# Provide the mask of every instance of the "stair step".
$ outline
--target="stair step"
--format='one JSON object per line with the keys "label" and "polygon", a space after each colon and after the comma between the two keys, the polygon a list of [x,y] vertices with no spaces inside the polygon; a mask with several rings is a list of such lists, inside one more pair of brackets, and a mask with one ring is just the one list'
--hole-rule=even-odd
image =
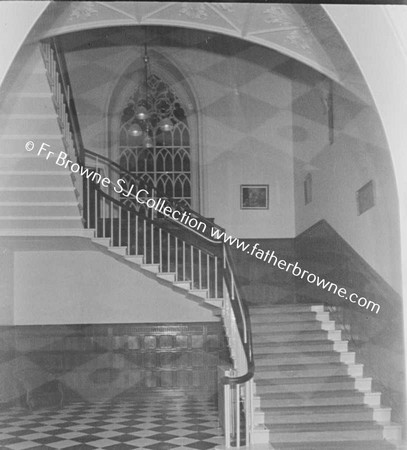
{"label": "stair step", "polygon": [[50,92],[50,88],[47,80],[47,76],[44,68],[42,72],[37,68],[29,73],[26,69],[20,73],[13,79],[13,83],[10,90],[18,95],[25,92]]}
{"label": "stair step", "polygon": [[32,187],[38,188],[47,187],[71,187],[73,190],[71,175],[69,171],[60,171],[55,170],[51,171],[37,171],[39,172],[31,171],[0,171],[0,189],[3,188],[24,187],[28,189]]}
{"label": "stair step", "polygon": [[325,312],[324,305],[298,304],[278,304],[274,305],[264,304],[259,304],[257,305],[249,305],[250,314],[268,314],[269,312],[272,314],[287,314],[291,313],[312,312]]}
{"label": "stair step", "polygon": [[[35,149],[40,149],[43,142],[49,145],[48,149],[55,152],[55,154],[59,154],[60,150],[64,151],[63,136],[59,134],[38,135],[8,134],[6,135],[0,135],[0,146],[2,154],[13,154],[25,156],[32,155],[33,158],[36,157]],[[34,142],[34,150],[30,153],[27,152],[25,148],[25,142],[30,141]],[[53,157],[56,155],[51,155],[50,159],[46,161],[46,153],[42,152],[41,154],[46,162],[50,163],[54,167],[59,167],[54,162]],[[69,172],[66,168],[65,170]]]}
{"label": "stair step", "polygon": [[[53,226],[45,227],[34,224],[35,227],[31,227],[27,225],[25,228],[20,228],[16,227],[10,228],[0,228],[0,236],[26,236],[34,237],[32,236],[40,237],[38,236],[47,237],[54,237],[69,236],[82,237],[90,239],[93,237],[93,230],[84,229],[83,226],[73,226],[69,228],[62,228],[60,223],[54,223]],[[62,223],[63,226],[67,224]]]}
{"label": "stair step", "polygon": [[189,294],[200,297],[200,298],[207,299],[208,295],[208,290],[206,289],[190,289],[189,292]]}
{"label": "stair step", "polygon": [[109,246],[108,249],[111,252],[121,256],[126,256],[127,254],[127,246]]}
{"label": "stair step", "polygon": [[223,307],[223,301],[225,301],[221,298],[206,298],[205,301],[205,303],[216,307],[220,309]]}
{"label": "stair step", "polygon": [[39,228],[48,229],[61,228],[69,229],[74,228],[76,229],[83,228],[82,220],[78,217],[70,216],[36,217],[29,216],[16,218],[7,216],[8,217],[0,217],[0,228],[3,232],[4,229],[34,229]]}
{"label": "stair step", "polygon": [[175,281],[176,273],[174,272],[160,272],[162,273],[158,273],[157,276],[159,278],[172,283]]}
{"label": "stair step", "polygon": [[298,444],[292,443],[279,443],[272,447],[276,450],[396,450],[396,447],[389,442],[380,439],[376,441],[348,441],[334,442],[330,441],[310,442],[303,442]]}
{"label": "stair step", "polygon": [[277,314],[267,314],[263,311],[259,310],[254,310],[250,309],[250,318],[252,324],[257,323],[289,322],[304,322],[316,320],[329,320],[329,312],[304,312],[288,314],[283,313]]}
{"label": "stair step", "polygon": [[174,286],[179,288],[185,290],[189,291],[191,288],[191,282],[189,281],[177,281],[173,283]]}
{"label": "stair step", "polygon": [[143,255],[126,255],[125,258],[128,261],[135,264],[139,265],[143,265],[144,259]]}
{"label": "stair step", "polygon": [[110,237],[94,237],[90,240],[95,243],[101,245],[105,247],[110,247],[111,239]]}
{"label": "stair step", "polygon": [[310,392],[334,391],[339,390],[350,390],[355,389],[364,392],[369,392],[371,389],[372,378],[354,378],[347,376],[335,377],[335,380],[325,379],[320,379],[321,381],[310,378],[302,382],[281,384],[282,379],[275,382],[272,380],[260,380],[256,381],[256,387],[255,391],[259,395],[270,393],[293,392],[299,392],[303,393]]}
{"label": "stair step", "polygon": [[255,362],[257,367],[268,365],[295,364],[325,363],[336,362],[355,363],[355,353],[351,352],[346,352],[340,353],[331,351],[333,352],[309,352],[305,354],[301,353],[294,353],[283,355],[279,355],[271,354],[273,355],[263,354],[259,355],[255,354]]}
{"label": "stair step", "polygon": [[160,268],[159,264],[141,264],[141,268],[145,270],[156,274],[159,273],[159,268]]}
{"label": "stair step", "polygon": [[[324,441],[328,440],[335,441],[347,441],[352,440],[357,441],[376,440],[383,439],[385,432],[381,425],[377,425],[372,422],[331,422],[333,423],[301,424],[280,424],[274,425],[268,424],[266,425],[270,432],[270,442],[273,444],[279,442],[285,442]],[[392,429],[392,424],[388,426]]]}
{"label": "stair step", "polygon": [[314,320],[315,321],[301,322],[281,322],[258,324],[260,323],[252,323],[252,329],[254,334],[262,334],[271,332],[276,331],[307,331],[330,330],[335,330],[335,322],[331,321],[321,322]]}
{"label": "stair step", "polygon": [[[262,385],[271,384],[281,386],[296,384],[302,384],[315,383],[320,384],[341,382],[347,379],[354,379],[347,374],[342,375],[332,375],[324,376],[318,375],[312,378],[306,377],[293,379],[289,377],[285,378],[256,380],[256,385]],[[340,366],[345,366],[344,364]]]}
{"label": "stair step", "polygon": [[9,93],[2,103],[2,111],[6,114],[17,113],[24,114],[28,111],[32,114],[50,114],[55,113],[55,109],[52,103],[52,95],[48,87],[48,92],[30,92],[26,93],[22,92],[18,93]]}
{"label": "stair step", "polygon": [[353,390],[341,390],[339,391],[333,391],[292,393],[288,392],[261,394],[261,396],[255,398],[255,405],[262,408],[269,407],[277,408],[282,407],[313,406],[321,406],[356,405],[362,405],[366,404],[370,406],[380,406],[380,393],[363,393]]}
{"label": "stair step", "polygon": [[0,202],[39,202],[44,201],[45,197],[50,202],[68,202],[72,201],[72,196],[73,186],[66,188],[58,188],[56,187],[51,189],[43,188],[36,189],[24,188],[22,189],[17,187],[13,188],[0,188]]}
{"label": "stair step", "polygon": [[37,134],[56,134],[60,133],[60,129],[58,123],[56,114],[38,115],[30,115],[30,119],[28,119],[12,113],[7,115],[3,114],[0,114],[0,133],[6,135],[11,135],[20,133],[24,134],[28,133]]}
{"label": "stair step", "polygon": [[291,332],[287,331],[273,332],[258,334],[254,333],[253,338],[253,342],[256,346],[257,343],[275,343],[279,342],[283,343],[292,342],[299,343],[305,341],[319,341],[329,339],[333,341],[337,341],[341,340],[341,330],[319,330],[321,331],[316,330],[314,331],[305,331]]}
{"label": "stair step", "polygon": [[65,171],[66,169],[62,166],[56,164],[56,158],[59,153],[54,151],[56,155],[51,155],[46,159],[48,154],[47,151],[43,151],[39,157],[36,152],[40,150],[41,144],[37,144],[39,145],[30,153],[21,151],[13,153],[0,153],[0,166],[2,170],[6,171],[41,171],[54,170]]}
{"label": "stair step", "polygon": [[343,351],[347,351],[348,347],[348,343],[345,341],[340,341],[332,342],[328,340],[322,340],[318,341],[286,343],[254,343],[253,348],[255,357],[258,355],[266,354],[273,355],[295,353],[321,352],[336,351],[340,352]]}
{"label": "stair step", "polygon": [[37,141],[46,142],[48,145],[50,140],[58,140],[61,145],[63,135],[59,132],[57,133],[38,133],[34,134],[26,133],[6,134],[0,135],[0,141],[4,142],[8,141],[12,142],[16,142],[20,144],[20,150],[22,141],[25,142],[29,140],[33,141]]}
{"label": "stair step", "polygon": [[383,423],[389,423],[391,415],[391,409],[377,407],[371,408],[365,405],[337,405],[333,406],[324,406],[312,407],[308,406],[300,407],[264,407],[260,410],[256,410],[255,414],[261,414],[265,423],[276,424],[294,424],[323,423],[351,421],[359,422],[376,421]]}
{"label": "stair step", "polygon": [[351,364],[347,365],[339,363],[339,364],[332,363],[330,364],[322,364],[294,365],[268,366],[257,368],[255,375],[255,380],[268,379],[271,377],[276,378],[302,378],[309,377],[334,376],[346,375],[357,376],[363,376],[363,365]]}
{"label": "stair step", "polygon": [[77,203],[70,202],[68,203],[50,202],[28,203],[14,203],[10,202],[8,203],[0,202],[0,216],[12,216],[16,218],[27,216],[37,217],[58,216],[73,216],[78,217],[79,212]]}

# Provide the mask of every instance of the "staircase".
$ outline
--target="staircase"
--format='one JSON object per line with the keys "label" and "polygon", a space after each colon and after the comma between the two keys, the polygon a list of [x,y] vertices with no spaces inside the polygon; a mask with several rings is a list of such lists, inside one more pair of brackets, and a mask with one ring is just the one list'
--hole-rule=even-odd
{"label": "staircase", "polygon": [[[240,403],[244,398],[246,435],[251,437],[252,443],[271,443],[275,450],[393,450],[400,439],[400,427],[391,423],[391,410],[381,406],[380,394],[371,391],[371,379],[363,377],[363,367],[355,362],[355,354],[347,351],[347,343],[341,340],[341,333],[322,306],[295,305],[251,306],[252,336],[231,261],[219,243],[198,241],[185,231],[174,230],[159,218],[146,216],[126,206],[110,191],[104,192],[88,180],[82,190],[82,177],[75,178],[71,171],[55,165],[55,156],[61,151],[68,152],[73,162],[76,156],[73,142],[76,128],[66,114],[65,107],[70,104],[66,90],[61,88],[55,68],[55,53],[48,53],[45,70],[39,47],[34,46],[30,55],[25,55],[25,64],[0,106],[0,235],[87,236],[124,263],[135,266],[145,274],[222,314],[235,366],[225,378],[225,410],[229,407],[232,432],[225,432],[227,447],[240,431]],[[253,418],[251,413],[252,363],[251,344],[253,348],[256,368],[254,379]],[[47,160],[45,154],[37,154],[43,142],[56,153]],[[78,162],[86,165],[92,155],[82,155]],[[33,141],[34,148],[29,152],[25,147],[26,141]],[[111,174],[115,170],[114,163],[107,160]],[[78,197],[85,207],[80,211]]]}
{"label": "staircase", "polygon": [[[47,79],[47,75],[38,46],[32,46],[24,56],[24,64],[13,80],[0,106],[0,231],[1,235],[48,236],[89,236],[89,232],[83,229],[81,213],[78,203],[78,193],[74,187],[71,173],[55,164],[56,156],[61,150],[65,151],[63,136],[59,127],[53,99]],[[47,161],[48,151],[39,151],[43,143],[49,144],[45,148],[54,152]],[[34,144],[29,152],[25,146],[28,141]]]}
{"label": "staircase", "polygon": [[286,305],[266,306],[260,305],[250,307],[254,355],[256,370],[254,378],[255,390],[254,404],[256,429],[266,428],[270,442],[275,450],[385,450],[395,449],[401,438],[401,427],[391,423],[391,410],[380,406],[380,393],[371,392],[371,379],[363,377],[363,366],[355,362],[355,354],[347,351],[347,342],[341,340],[341,332],[335,329],[335,325],[322,305]]}

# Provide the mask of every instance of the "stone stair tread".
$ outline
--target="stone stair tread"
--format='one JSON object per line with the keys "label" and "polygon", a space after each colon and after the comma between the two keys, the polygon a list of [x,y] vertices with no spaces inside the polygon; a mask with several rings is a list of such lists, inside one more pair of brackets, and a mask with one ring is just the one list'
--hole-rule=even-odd
{"label": "stone stair tread", "polygon": [[341,340],[341,330],[317,330],[295,331],[279,330],[281,331],[257,332],[253,332],[253,345],[255,346],[261,343],[275,343],[279,342],[282,344],[293,343],[301,343],[301,341],[307,341],[311,340],[320,341],[324,339],[328,342],[336,342]]}
{"label": "stone stair tread", "polygon": [[249,305],[248,304],[250,313],[254,312],[259,311],[269,310],[273,312],[273,314],[282,314],[304,312],[321,312],[325,311],[324,305],[320,304],[276,304],[272,305],[268,304],[253,304]]}
{"label": "stone stair tread", "polygon": [[[340,381],[322,383],[314,382],[309,378],[307,382],[303,382],[279,384],[266,384],[260,385],[256,382],[256,391],[257,395],[261,396],[265,394],[272,393],[290,392],[295,393],[308,393],[321,391],[322,392],[332,391],[351,390],[355,389],[359,392],[367,393],[371,393],[371,379],[365,378],[361,378],[355,381],[354,379],[351,378]],[[266,380],[258,380],[259,382]]]}
{"label": "stone stair tread", "polygon": [[319,307],[323,307],[323,305],[322,304],[314,303],[289,303],[291,304],[283,303],[276,303],[272,304],[268,303],[250,303],[249,306],[250,309],[265,308],[269,308],[274,309],[283,308],[289,310],[300,308],[311,308],[316,306]]}
{"label": "stone stair tread", "polygon": [[319,383],[321,384],[338,382],[345,381],[351,381],[355,379],[347,375],[339,375],[337,376],[317,377],[307,378],[309,377],[303,378],[299,378],[293,379],[289,378],[285,379],[265,380],[264,379],[260,380],[256,380],[256,385],[260,386],[265,385],[265,386],[270,385],[281,385],[290,384]]}
{"label": "stone stair tread", "polygon": [[277,325],[281,326],[290,325],[294,326],[309,325],[321,325],[321,322],[316,319],[312,320],[310,320],[296,321],[289,320],[270,322],[253,322],[252,320],[252,327],[255,328],[259,327],[270,326],[272,327]]}
{"label": "stone stair tread", "polygon": [[328,364],[340,362],[340,355],[331,354],[333,355],[329,355],[314,357],[309,357],[306,355],[297,355],[297,358],[290,358],[285,356],[275,357],[273,354],[272,356],[266,355],[267,356],[262,358],[258,357],[256,365],[257,369],[260,370],[264,367],[280,367],[286,365],[290,365],[301,366],[313,364]]}
{"label": "stone stair tread", "polygon": [[281,443],[273,445],[275,450],[394,450],[397,448],[390,443],[383,440],[374,440],[372,441],[350,441],[334,442],[330,441],[316,442],[304,442],[299,444],[293,443]]}
{"label": "stone stair tread", "polygon": [[283,334],[292,335],[298,335],[299,337],[298,343],[306,339],[307,335],[317,335],[321,337],[325,336],[329,330],[320,329],[314,330],[269,330],[263,331],[257,330],[253,330],[253,334],[256,336],[279,335],[285,335]]}
{"label": "stone stair tread", "polygon": [[[316,392],[320,391],[323,392],[328,392],[353,389],[355,386],[354,380],[350,379],[349,380],[338,382],[324,383],[324,384],[308,382],[309,383],[282,384],[280,385],[276,384],[272,384],[260,385],[256,384],[256,391],[257,395],[262,396],[267,394],[287,392],[302,394]],[[367,384],[367,388],[360,392],[365,392],[369,389],[369,384]],[[258,381],[264,381],[263,379]]]}
{"label": "stone stair tread", "polygon": [[320,322],[316,320],[305,320],[301,322],[252,322],[252,328],[255,333],[262,333],[272,331],[298,331],[325,330],[324,326],[331,326],[334,330],[332,321]]}
{"label": "stone stair tread", "polygon": [[327,356],[338,356],[339,358],[339,353],[332,350],[333,351],[312,351],[308,352],[305,354],[302,352],[294,352],[287,355],[274,355],[276,354],[269,355],[265,353],[255,355],[256,359],[278,358],[285,357],[292,359],[298,358],[302,356],[311,357],[315,357],[315,358]]}
{"label": "stone stair tread", "polygon": [[351,413],[368,412],[372,409],[365,405],[322,405],[320,406],[299,406],[277,407],[262,407],[261,409],[267,416],[280,415],[297,415],[302,414],[304,415],[321,414],[321,413],[327,415],[331,414],[344,413],[353,414]]}
{"label": "stone stair tread", "polygon": [[277,366],[261,366],[256,368],[256,371],[260,372],[267,371],[276,371],[280,372],[283,371],[298,370],[311,369],[322,368],[320,369],[327,368],[333,369],[336,368],[341,369],[348,366],[346,364],[338,362],[339,363],[324,363],[314,362],[312,363],[286,364],[285,363]]}
{"label": "stone stair tread", "polygon": [[311,423],[301,424],[303,423],[295,424],[279,424],[275,425],[266,423],[266,427],[272,432],[270,433],[292,431],[296,432],[335,431],[358,430],[376,430],[381,428],[384,424],[378,424],[372,421],[361,422],[353,421],[347,422],[335,422],[319,423],[315,424]]}
{"label": "stone stair tread", "polygon": [[[275,316],[278,316],[278,319],[287,318],[294,320],[300,320],[310,318],[316,319],[318,313],[323,313],[326,311],[314,311],[308,310],[310,311],[299,311],[294,313],[289,311],[284,312],[280,312]],[[257,308],[249,307],[250,315],[257,316],[264,316],[264,313],[267,308]],[[267,315],[267,317],[273,318],[273,314],[271,313]]]}
{"label": "stone stair tread", "polygon": [[308,392],[309,393],[293,392],[269,393],[265,393],[261,395],[262,400],[263,399],[308,399],[329,398],[333,398],[340,397],[338,398],[351,397],[353,398],[358,396],[363,398],[364,394],[354,389],[353,390],[349,390],[327,391],[329,392],[324,391]]}
{"label": "stone stair tread", "polygon": [[267,353],[262,351],[265,349],[269,350],[269,353],[275,355],[282,354],[280,353],[286,354],[286,352],[293,353],[300,353],[321,352],[327,352],[334,351],[334,342],[325,340],[317,341],[291,342],[282,343],[280,342],[259,342],[253,343],[253,347],[254,353],[256,357]]}
{"label": "stone stair tread", "polygon": [[325,317],[321,315],[319,316],[314,313],[296,313],[296,315],[286,315],[281,314],[274,316],[270,314],[262,313],[256,314],[250,313],[250,317],[253,324],[259,325],[270,324],[286,323],[295,324],[299,324],[304,322],[308,322],[315,321],[321,322],[321,320],[328,320],[328,317]]}

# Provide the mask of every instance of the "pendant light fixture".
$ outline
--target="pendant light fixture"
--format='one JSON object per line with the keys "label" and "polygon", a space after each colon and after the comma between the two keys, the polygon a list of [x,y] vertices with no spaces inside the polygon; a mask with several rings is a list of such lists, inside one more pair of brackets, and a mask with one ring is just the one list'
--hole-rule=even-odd
{"label": "pendant light fixture", "polygon": [[[154,105],[156,103],[151,96],[149,88],[149,59],[147,47],[147,43],[145,41],[144,48],[144,55],[143,59],[144,63],[144,78],[143,82],[144,86],[139,90],[143,98],[138,100],[134,116],[136,120],[132,123],[128,129],[129,134],[135,137],[143,137],[143,147],[146,149],[154,148],[153,129],[151,113]],[[168,132],[172,130],[174,125],[169,117],[164,117],[159,120],[157,125],[157,116],[159,112],[157,114],[153,113],[155,116],[157,127],[161,132]]]}

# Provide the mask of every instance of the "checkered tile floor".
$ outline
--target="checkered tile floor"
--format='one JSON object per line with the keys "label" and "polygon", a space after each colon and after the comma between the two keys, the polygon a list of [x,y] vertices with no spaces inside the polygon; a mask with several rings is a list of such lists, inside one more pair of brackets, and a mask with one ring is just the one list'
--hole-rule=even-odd
{"label": "checkered tile floor", "polygon": [[69,404],[59,410],[50,408],[37,409],[31,412],[25,409],[16,407],[0,413],[0,449],[22,450],[27,449],[68,449],[72,450],[99,449],[140,449],[163,450],[181,449],[202,450],[211,449],[224,442],[218,425],[217,412],[212,402],[189,397],[171,396],[159,397],[155,396],[136,401],[125,401],[105,403],[90,403],[78,402]]}

